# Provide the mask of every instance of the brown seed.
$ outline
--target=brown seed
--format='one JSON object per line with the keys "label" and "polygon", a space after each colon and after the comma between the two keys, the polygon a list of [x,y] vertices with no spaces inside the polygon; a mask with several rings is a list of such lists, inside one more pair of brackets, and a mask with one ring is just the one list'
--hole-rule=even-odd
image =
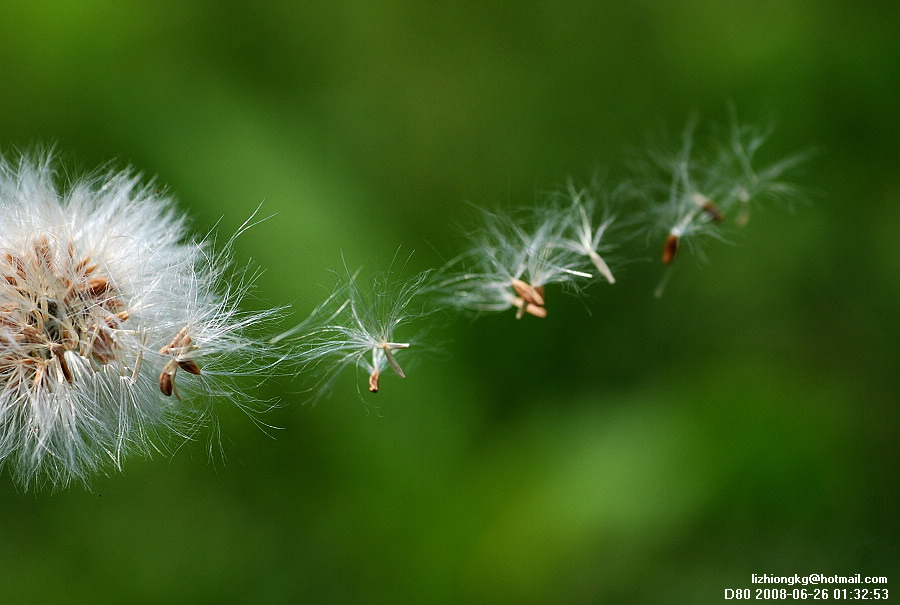
{"label": "brown seed", "polygon": [[77,333],[67,327],[61,327],[61,340],[63,345],[66,350],[75,350],[77,347],[79,341]]}
{"label": "brown seed", "polygon": [[33,246],[37,258],[47,269],[51,268],[51,261],[52,261],[49,241],[45,235],[41,235],[35,239]]}
{"label": "brown seed", "polygon": [[541,318],[547,318],[547,310],[543,307],[538,306],[528,303],[525,306],[525,311],[530,314],[536,317]]}
{"label": "brown seed", "polygon": [[723,216],[716,205],[712,201],[707,199],[701,207],[702,211],[708,215],[716,224],[720,224],[723,220]]}
{"label": "brown seed", "polygon": [[107,327],[96,324],[92,334],[92,339],[90,342],[90,349],[93,356],[96,359],[102,364],[107,364],[115,358],[115,342],[110,331]]}
{"label": "brown seed", "polygon": [[679,237],[671,232],[665,242],[662,255],[662,261],[665,265],[669,265],[674,259],[678,251],[679,245]]}
{"label": "brown seed", "polygon": [[191,344],[192,340],[188,334],[188,326],[184,326],[176,335],[171,342],[163,347],[159,351],[160,354],[167,354],[172,350],[187,347]]}
{"label": "brown seed", "polygon": [[544,306],[545,303],[543,295],[544,291],[543,286],[535,287],[521,280],[514,278],[512,281],[512,285],[517,294],[525,301],[540,306]]}
{"label": "brown seed", "polygon": [[46,369],[46,365],[43,363],[36,365],[35,373],[32,379],[32,382],[35,388],[39,387],[43,380]]}
{"label": "brown seed", "polygon": [[25,278],[26,274],[23,263],[18,257],[8,253],[4,254],[5,259],[15,270],[17,275],[21,278]]}
{"label": "brown seed", "polygon": [[80,261],[76,264],[75,269],[76,273],[82,274],[86,276],[91,274],[96,270],[97,266],[96,264],[92,264],[90,257],[86,257]]}
{"label": "brown seed", "polygon": [[19,307],[14,303],[4,303],[0,305],[0,326],[13,327],[17,327],[18,323],[15,314]]}
{"label": "brown seed", "polygon": [[513,301],[514,306],[518,307],[517,319],[521,319],[525,312],[539,318],[547,318],[547,311],[545,307],[540,306],[525,302],[522,298],[515,298]]}
{"label": "brown seed", "polygon": [[87,293],[94,297],[99,297],[108,293],[111,289],[108,279],[101,277],[93,278],[88,280],[86,289]]}
{"label": "brown seed", "polygon": [[190,347],[192,340],[188,334],[189,326],[184,326],[176,335],[171,342],[160,349],[159,353],[165,355],[170,354],[174,358],[166,363],[160,376],[160,389],[163,394],[168,396],[175,392],[175,377],[179,367],[189,373],[196,375],[201,374],[201,369],[196,362],[188,358],[179,359],[179,355],[186,355],[192,350]]}
{"label": "brown seed", "polygon": [[164,367],[159,376],[159,387],[162,394],[166,396],[171,396],[174,391],[174,380],[178,367],[173,361],[169,361]]}
{"label": "brown seed", "polygon": [[201,369],[195,361],[191,359],[177,361],[179,367],[190,374],[197,375],[201,375]]}
{"label": "brown seed", "polygon": [[379,383],[380,375],[377,370],[373,370],[369,377],[369,391],[373,393],[377,393],[379,389]]}
{"label": "brown seed", "polygon": [[65,350],[63,346],[57,344],[52,346],[51,349],[59,364],[64,378],[69,383],[73,383],[73,377],[64,356]]}
{"label": "brown seed", "polygon": [[21,328],[21,334],[25,342],[34,343],[44,343],[44,336],[43,332],[31,325],[27,325]]}
{"label": "brown seed", "polygon": [[164,372],[159,375],[159,387],[162,394],[166,396],[171,396],[173,392],[173,388],[174,384],[172,378],[172,376]]}
{"label": "brown seed", "polygon": [[111,328],[117,328],[120,324],[128,319],[130,315],[128,311],[126,310],[106,318],[104,321]]}

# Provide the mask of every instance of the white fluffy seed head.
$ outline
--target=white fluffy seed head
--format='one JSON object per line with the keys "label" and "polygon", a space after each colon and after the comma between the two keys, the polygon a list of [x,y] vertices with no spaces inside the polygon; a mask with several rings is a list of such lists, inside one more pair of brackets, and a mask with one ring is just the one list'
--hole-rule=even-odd
{"label": "white fluffy seed head", "polygon": [[94,473],[120,467],[125,456],[133,452],[147,454],[189,437],[207,416],[210,394],[229,392],[231,368],[240,366],[242,355],[259,353],[246,331],[269,313],[245,315],[237,307],[247,283],[231,288],[222,285],[228,266],[227,255],[213,255],[208,242],[187,239],[185,219],[169,200],[130,171],[105,173],[81,179],[61,190],[49,154],[12,161],[0,160],[0,460],[22,487],[63,487],[76,480],[85,484]]}

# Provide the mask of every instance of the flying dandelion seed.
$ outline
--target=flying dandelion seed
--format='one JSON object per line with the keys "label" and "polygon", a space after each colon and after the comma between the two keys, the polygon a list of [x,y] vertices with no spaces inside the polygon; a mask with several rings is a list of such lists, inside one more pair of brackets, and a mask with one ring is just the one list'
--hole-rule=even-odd
{"label": "flying dandelion seed", "polygon": [[758,152],[770,135],[772,129],[740,124],[732,108],[730,122],[725,129],[712,125],[702,130],[698,129],[696,120],[691,120],[683,132],[679,150],[672,154],[651,153],[652,162],[645,165],[638,178],[646,203],[650,238],[663,240],[660,259],[666,269],[654,293],[658,299],[662,296],[671,277],[673,264],[686,248],[704,260],[703,242],[710,240],[728,241],[730,228],[746,226],[753,209],[772,202],[789,204],[804,198],[799,188],[782,180],[785,174],[807,159],[809,153],[794,154],[769,163],[760,160]]}
{"label": "flying dandelion seed", "polygon": [[[400,353],[415,347],[415,342],[409,339],[408,324],[424,315],[421,297],[428,290],[429,272],[421,273],[409,279],[403,280],[391,270],[376,273],[370,282],[362,282],[359,271],[351,273],[345,264],[342,272],[336,272],[334,288],[326,299],[302,323],[272,340],[277,342],[287,339],[295,348],[293,356],[303,369],[320,376],[317,388],[319,395],[326,394],[337,377],[347,366],[354,366],[368,374],[367,390],[376,394],[381,388],[382,375],[389,368],[398,377],[405,379],[406,375],[398,359]],[[403,341],[399,340],[401,332],[408,332]]]}
{"label": "flying dandelion seed", "polygon": [[83,178],[62,190],[58,185],[50,153],[14,161],[0,160],[0,441],[0,463],[7,465],[16,481],[24,487],[64,487],[74,481],[86,483],[93,474],[119,468],[130,453],[146,454],[165,449],[174,439],[181,443],[210,419],[211,395],[226,394],[243,406],[249,399],[236,392],[228,377],[238,372],[254,372],[252,361],[267,359],[265,347],[248,335],[254,326],[275,313],[243,314],[237,307],[253,276],[234,286],[224,285],[230,242],[220,254],[210,252],[210,241],[189,241],[185,218],[175,210],[173,203],[130,171],[105,173]]}
{"label": "flying dandelion seed", "polygon": [[614,252],[621,242],[610,241],[610,231],[617,223],[616,210],[623,205],[627,189],[626,185],[610,186],[596,179],[588,187],[577,187],[572,179],[569,179],[564,196],[560,203],[549,203],[544,207],[537,210],[543,221],[562,225],[559,242],[549,244],[568,249],[587,258],[596,270],[610,285],[615,284],[616,280],[608,261],[610,253]]}
{"label": "flying dandelion seed", "polygon": [[437,283],[440,304],[477,312],[497,312],[515,308],[517,319],[527,314],[540,318],[546,318],[546,286],[556,283],[577,291],[583,282],[593,278],[589,265],[596,266],[611,284],[614,280],[611,271],[599,254],[601,240],[612,219],[596,227],[591,224],[593,208],[577,192],[570,204],[527,209],[515,215],[481,210],[481,226],[472,232],[470,249],[447,264],[440,272],[446,276]]}
{"label": "flying dandelion seed", "polygon": [[645,176],[645,182],[657,184],[650,188],[649,198],[653,200],[648,212],[655,218],[654,230],[665,234],[661,258],[664,265],[672,264],[685,243],[693,245],[704,239],[725,239],[724,230],[729,223],[744,226],[749,220],[752,207],[773,200],[792,200],[800,196],[797,188],[780,180],[784,173],[804,160],[806,154],[796,154],[760,167],[757,157],[759,150],[770,134],[770,130],[739,124],[734,116],[725,136],[698,136],[695,121],[690,123],[683,133],[680,150],[671,156],[661,155],[655,157],[653,176]]}

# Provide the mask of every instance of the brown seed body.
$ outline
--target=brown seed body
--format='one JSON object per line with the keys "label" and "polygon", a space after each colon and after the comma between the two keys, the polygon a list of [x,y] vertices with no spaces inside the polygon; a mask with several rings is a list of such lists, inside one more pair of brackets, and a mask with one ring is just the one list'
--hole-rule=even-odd
{"label": "brown seed body", "polygon": [[518,310],[515,318],[520,319],[527,313],[540,318],[545,318],[547,314],[545,307],[545,290],[543,286],[533,286],[519,279],[513,279],[512,284],[513,288],[519,296],[512,301]]}
{"label": "brown seed body", "polygon": [[163,395],[170,396],[174,393],[174,377],[177,370],[177,366],[169,366],[173,362],[168,362],[159,376],[159,388]]}
{"label": "brown seed body", "polygon": [[547,318],[547,312],[546,308],[530,303],[525,302],[522,298],[516,298],[512,301],[514,306],[516,306],[518,310],[517,314],[517,318],[521,318],[526,313],[539,318]]}
{"label": "brown seed body", "polygon": [[194,360],[191,359],[187,360],[177,361],[179,367],[183,370],[191,374],[196,375],[200,375],[201,371],[197,363]]}
{"label": "brown seed body", "polygon": [[723,216],[718,208],[715,203],[708,199],[701,207],[703,212],[712,219],[714,223],[719,224],[723,221]]}
{"label": "brown seed body", "polygon": [[662,260],[663,264],[668,265],[672,263],[678,251],[679,245],[679,238],[677,235],[670,233],[665,242],[662,255]]}
{"label": "brown seed body", "polygon": [[166,363],[159,377],[159,388],[164,395],[169,396],[177,392],[175,386],[175,377],[179,368],[193,375],[201,375],[201,367],[189,356],[196,348],[189,334],[189,326],[184,326],[176,335],[171,342],[160,349],[159,353],[163,355],[171,355],[172,359]]}
{"label": "brown seed body", "polygon": [[512,285],[518,296],[527,302],[539,306],[544,306],[544,290],[543,286],[535,287],[519,279],[512,279]]}

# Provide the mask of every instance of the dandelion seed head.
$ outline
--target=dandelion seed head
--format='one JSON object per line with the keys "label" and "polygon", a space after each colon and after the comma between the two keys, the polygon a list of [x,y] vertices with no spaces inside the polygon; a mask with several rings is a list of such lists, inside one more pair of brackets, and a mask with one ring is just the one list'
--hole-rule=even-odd
{"label": "dandelion seed head", "polygon": [[186,221],[171,201],[130,171],[102,173],[79,179],[66,188],[60,188],[50,154],[0,161],[0,461],[22,487],[65,487],[73,481],[87,483],[93,474],[119,468],[128,453],[150,454],[191,436],[208,411],[199,401],[216,392],[227,392],[235,355],[243,355],[255,347],[245,331],[268,314],[244,315],[236,307],[248,284],[225,288],[220,285],[228,266],[227,255],[212,253],[209,242],[188,240]]}

